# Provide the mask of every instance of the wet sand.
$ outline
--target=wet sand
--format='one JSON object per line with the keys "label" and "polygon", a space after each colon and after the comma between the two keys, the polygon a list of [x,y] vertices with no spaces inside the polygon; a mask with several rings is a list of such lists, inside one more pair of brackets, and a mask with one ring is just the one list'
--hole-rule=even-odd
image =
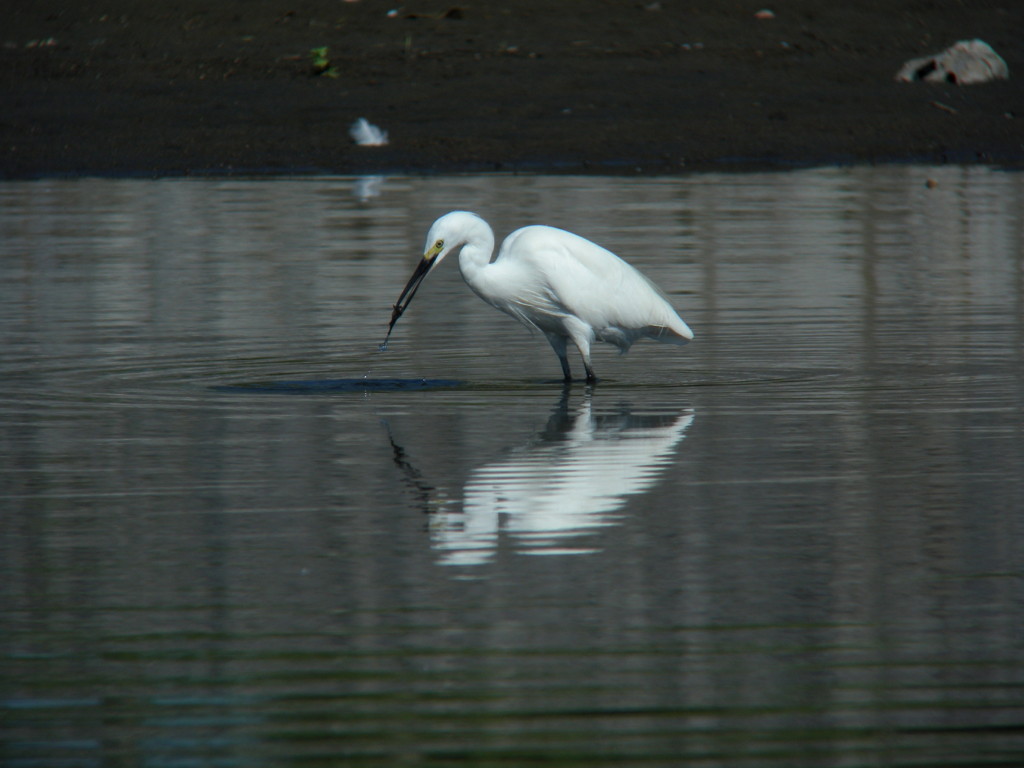
{"label": "wet sand", "polygon": [[[10,2],[0,55],[0,177],[96,174],[135,175],[509,171],[678,174],[696,170],[795,167],[828,163],[927,162],[995,163],[1018,167],[1024,162],[1023,3],[1005,1],[974,9],[950,0],[892,0],[824,4],[817,0],[650,2],[435,2],[212,0],[165,4],[129,0]],[[972,86],[895,82],[894,75],[906,59],[938,52],[959,39],[978,37],[991,44],[1009,64],[1010,80]],[[348,137],[348,126],[362,116],[389,132],[388,147],[358,147]],[[328,71],[316,75],[311,49],[327,46]],[[775,18],[755,18],[761,8],[773,9]]]}

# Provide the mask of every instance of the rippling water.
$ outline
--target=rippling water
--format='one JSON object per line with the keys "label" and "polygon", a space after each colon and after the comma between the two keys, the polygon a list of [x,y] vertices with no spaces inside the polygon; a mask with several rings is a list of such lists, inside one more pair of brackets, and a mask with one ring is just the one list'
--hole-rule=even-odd
{"label": "rippling water", "polygon": [[[1024,750],[1024,176],[986,169],[899,167],[657,179],[512,177],[263,180],[79,180],[0,183],[0,755],[8,766],[462,765],[1021,766]],[[476,299],[449,264],[430,277],[382,355],[376,349],[431,221],[453,207],[480,211],[501,234],[530,221],[574,230],[624,255],[662,285],[697,335],[685,349],[641,342],[626,357],[600,347],[593,358],[601,384],[564,388],[549,345]]]}

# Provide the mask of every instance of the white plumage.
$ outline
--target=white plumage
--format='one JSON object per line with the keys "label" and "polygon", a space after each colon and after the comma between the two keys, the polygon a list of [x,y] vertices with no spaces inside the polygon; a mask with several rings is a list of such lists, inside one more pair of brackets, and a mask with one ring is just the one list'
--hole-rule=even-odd
{"label": "white plumage", "polygon": [[360,146],[383,146],[388,144],[388,136],[387,132],[370,123],[364,118],[359,118],[350,127],[349,133],[353,140]]}
{"label": "white plumage", "polygon": [[579,349],[589,382],[595,380],[589,353],[594,341],[610,342],[624,352],[643,336],[672,344],[686,344],[694,335],[664,295],[649,279],[610,251],[570,232],[543,225],[525,226],[506,237],[493,261],[494,235],[489,225],[476,214],[459,210],[443,216],[432,224],[426,239],[424,256],[395,304],[388,335],[428,273],[449,254],[460,249],[459,264],[463,279],[481,299],[545,334],[559,358],[565,379],[572,380],[566,352],[569,340]]}

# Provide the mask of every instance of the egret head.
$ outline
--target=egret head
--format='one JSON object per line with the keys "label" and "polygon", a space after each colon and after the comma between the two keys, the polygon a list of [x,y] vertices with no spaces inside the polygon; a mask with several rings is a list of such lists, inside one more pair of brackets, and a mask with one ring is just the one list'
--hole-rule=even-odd
{"label": "egret head", "polygon": [[444,215],[435,221],[429,231],[425,243],[423,256],[393,307],[393,311],[388,331],[389,335],[396,322],[408,307],[418,288],[433,269],[449,254],[465,245],[482,226],[494,241],[489,226],[476,214],[463,211],[455,211]]}
{"label": "egret head", "polygon": [[423,260],[431,262],[432,267],[440,263],[446,256],[472,241],[487,243],[493,248],[493,235],[488,224],[476,214],[465,211],[452,211],[438,218],[432,225],[426,237]]}

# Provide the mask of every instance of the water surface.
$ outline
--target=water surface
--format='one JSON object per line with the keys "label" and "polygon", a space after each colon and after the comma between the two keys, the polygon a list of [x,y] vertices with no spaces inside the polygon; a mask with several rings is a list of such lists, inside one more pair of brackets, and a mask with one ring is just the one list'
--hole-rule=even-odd
{"label": "water surface", "polygon": [[[428,765],[1019,766],[1024,754],[1024,225],[1024,176],[987,169],[902,167],[658,179],[510,177],[260,180],[63,180],[0,183],[0,756],[10,766]],[[456,207],[477,210],[502,234],[530,221],[578,231],[628,258],[663,287],[697,336],[685,349],[641,342],[626,357],[605,346],[593,356],[600,384],[565,388],[549,345],[471,295],[451,263],[432,275],[380,354],[390,312],[436,216]]]}

